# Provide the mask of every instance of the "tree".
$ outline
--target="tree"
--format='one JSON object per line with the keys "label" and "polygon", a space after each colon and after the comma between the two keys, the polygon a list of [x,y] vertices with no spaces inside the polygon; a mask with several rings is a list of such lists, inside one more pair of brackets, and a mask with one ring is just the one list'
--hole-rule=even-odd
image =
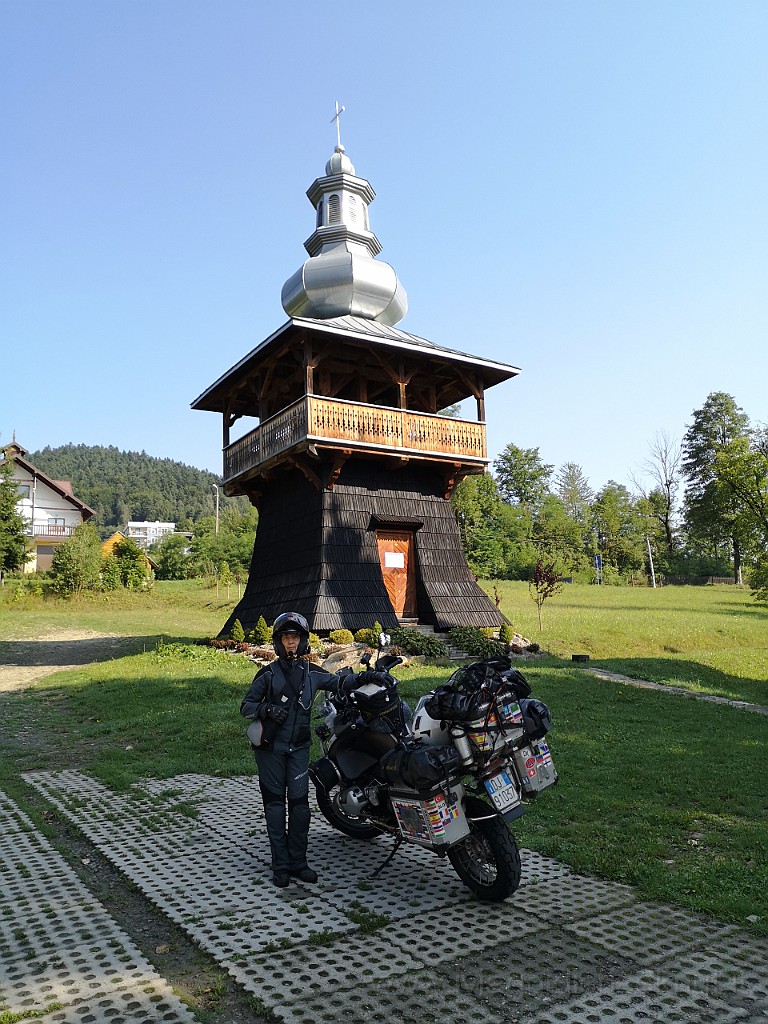
{"label": "tree", "polygon": [[114,562],[117,568],[121,585],[128,589],[143,589],[146,585],[150,572],[145,552],[130,538],[126,538],[113,546],[112,553],[107,561]]}
{"label": "tree", "polygon": [[529,583],[529,592],[537,607],[539,626],[542,630],[542,609],[545,602],[564,588],[559,567],[554,559],[546,561],[541,557],[537,560],[532,579]]}
{"label": "tree", "polygon": [[538,551],[557,558],[561,564],[563,571],[570,575],[581,569],[586,569],[586,557],[584,547],[584,524],[570,515],[561,499],[550,493],[545,498],[533,523],[533,539]]}
{"label": "tree", "polygon": [[100,573],[102,562],[101,544],[95,526],[89,522],[78,526],[67,540],[57,548],[53,556],[50,573],[54,591],[62,596],[69,596],[87,590],[98,590],[101,584]]}
{"label": "tree", "polygon": [[515,549],[528,543],[530,535],[530,518],[519,509],[513,509],[501,499],[494,478],[488,473],[466,477],[455,489],[451,499],[452,507],[460,529],[465,556],[470,569],[478,576],[484,578],[504,578],[509,575]]}
{"label": "tree", "polygon": [[258,512],[252,508],[243,514],[234,509],[228,509],[221,514],[218,535],[215,531],[215,517],[205,517],[196,524],[195,534],[190,545],[190,575],[206,575],[217,571],[217,567],[226,562],[233,573],[247,575],[249,570],[258,518]]}
{"label": "tree", "polygon": [[167,533],[152,551],[152,556],[157,565],[157,578],[163,580],[183,580],[187,577],[191,569],[191,560],[189,554],[190,540],[184,536],[179,534]]}
{"label": "tree", "polygon": [[510,443],[504,449],[494,463],[499,492],[502,498],[512,504],[516,504],[534,512],[540,507],[548,491],[549,481],[554,467],[543,462],[540,457],[538,448],[522,449]]}
{"label": "tree", "polygon": [[679,484],[680,486],[682,453],[679,442],[672,439],[665,431],[656,434],[649,450],[649,457],[643,464],[643,469],[654,485],[649,489],[645,487],[633,476],[632,481],[642,497],[648,501],[648,511],[660,524],[663,530],[667,557],[670,561],[674,557],[676,546],[676,524]]}
{"label": "tree", "polygon": [[688,428],[683,439],[683,456],[682,470],[688,482],[685,498],[685,517],[689,535],[703,543],[713,545],[716,551],[725,542],[730,542],[735,582],[741,583],[743,547],[750,542],[749,527],[740,513],[742,503],[723,473],[722,455],[739,439],[748,439],[750,435],[749,419],[729,394],[714,391],[707,398],[701,409],[694,411],[692,424]]}
{"label": "tree", "polygon": [[555,479],[555,494],[559,497],[565,508],[567,514],[586,529],[589,525],[590,515],[590,508],[594,495],[587,478],[580,466],[575,463],[567,462],[560,468]]}
{"label": "tree", "polygon": [[620,574],[625,576],[643,566],[645,559],[645,532],[642,520],[638,515],[634,500],[626,487],[613,481],[609,481],[597,496],[593,509],[595,526],[597,530],[599,548],[603,558],[604,566],[606,562]]}
{"label": "tree", "polygon": [[757,562],[752,571],[750,578],[750,585],[754,598],[761,603],[768,603],[768,551],[759,556]]}
{"label": "tree", "polygon": [[19,499],[18,487],[13,475],[13,462],[7,458],[0,462],[0,579],[7,573],[22,568],[27,558],[27,544],[25,534],[26,525],[24,519],[19,513],[17,507]]}
{"label": "tree", "polygon": [[768,547],[768,428],[754,433],[751,438],[737,437],[717,452],[714,469],[718,477],[730,491],[738,505],[738,513],[741,523],[741,529],[747,534],[752,526],[762,537],[762,548]]}

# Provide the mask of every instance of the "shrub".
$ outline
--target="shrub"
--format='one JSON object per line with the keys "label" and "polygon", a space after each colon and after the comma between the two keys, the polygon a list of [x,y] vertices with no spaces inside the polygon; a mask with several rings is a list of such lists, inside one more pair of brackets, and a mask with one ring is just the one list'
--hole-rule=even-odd
{"label": "shrub", "polygon": [[507,655],[507,645],[485,637],[480,629],[472,627],[457,627],[449,631],[448,637],[451,645],[466,652],[470,655],[483,660]]}
{"label": "shrub", "polygon": [[260,615],[256,624],[249,633],[249,639],[255,644],[260,645],[271,642],[271,635],[272,631],[266,622],[263,615]]}
{"label": "shrub", "polygon": [[434,658],[443,658],[447,656],[447,651],[444,643],[434,636],[427,636],[414,629],[402,627],[391,630],[392,643],[405,652],[414,655],[422,655]]}
{"label": "shrub", "polygon": [[102,564],[101,577],[102,590],[107,591],[114,591],[119,589],[122,585],[120,566],[114,557],[107,557]]}
{"label": "shrub", "polygon": [[379,621],[375,621],[372,627],[368,628],[362,628],[357,630],[354,635],[354,640],[360,643],[364,643],[373,648],[378,650],[379,638],[379,634],[383,632],[383,628]]}
{"label": "shrub", "polygon": [[322,647],[322,642],[317,634],[310,632],[309,637],[309,643],[311,651],[319,651]]}
{"label": "shrub", "polygon": [[243,627],[239,619],[236,617],[230,631],[230,639],[238,643],[242,643],[245,639],[245,635]]}
{"label": "shrub", "polygon": [[500,628],[499,633],[499,641],[508,644],[512,643],[515,633],[515,632],[508,622],[504,622]]}
{"label": "shrub", "polygon": [[370,628],[360,628],[354,634],[354,640],[359,643],[363,643],[371,647],[376,648],[378,644],[378,635]]}
{"label": "shrub", "polygon": [[59,595],[65,597],[87,590],[96,590],[100,587],[101,547],[97,531],[92,523],[83,523],[77,527],[69,538],[57,548],[53,556],[50,573],[52,580],[52,588]]}
{"label": "shrub", "polygon": [[342,628],[330,631],[329,636],[331,643],[339,645],[345,645],[353,643],[355,638],[352,632],[347,629]]}

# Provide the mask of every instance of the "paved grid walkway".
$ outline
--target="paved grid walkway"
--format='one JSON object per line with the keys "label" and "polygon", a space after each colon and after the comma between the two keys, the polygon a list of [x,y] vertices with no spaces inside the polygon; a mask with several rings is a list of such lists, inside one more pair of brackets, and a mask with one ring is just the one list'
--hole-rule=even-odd
{"label": "paved grid walkway", "polygon": [[[552,860],[524,850],[522,886],[510,900],[498,906],[475,901],[445,861],[415,847],[403,848],[375,881],[369,878],[391,849],[388,839],[359,844],[333,831],[317,813],[312,820],[311,859],[322,875],[319,886],[272,887],[260,798],[253,778],[218,779],[194,774],[135,786],[130,794],[115,794],[78,771],[40,772],[23,776],[93,841],[94,845],[160,909],[285,1024],[404,1022],[455,1024],[645,1024],[768,1022],[768,941],[701,916],[641,900],[631,888],[581,876]],[[61,1005],[37,1018],[44,1024],[121,1024],[193,1021],[193,1017],[17,807],[0,793],[0,892],[3,900],[0,921],[0,1016]],[[382,914],[384,926],[368,935],[360,927]],[[199,810],[196,818],[184,812],[191,801]]]}

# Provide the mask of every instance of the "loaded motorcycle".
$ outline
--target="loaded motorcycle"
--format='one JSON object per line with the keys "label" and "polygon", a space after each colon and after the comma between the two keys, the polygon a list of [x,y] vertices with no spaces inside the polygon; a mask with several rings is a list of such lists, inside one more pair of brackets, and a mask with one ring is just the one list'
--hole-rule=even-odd
{"label": "loaded motorcycle", "polygon": [[530,697],[530,686],[506,657],[495,658],[459,668],[446,683],[420,698],[413,713],[398,694],[398,681],[390,672],[403,659],[383,652],[389,638],[382,633],[375,667],[371,667],[371,654],[363,655],[364,669],[356,674],[350,668],[334,694],[328,696],[319,711],[323,721],[315,728],[325,753],[309,767],[321,813],[334,828],[349,836],[366,841],[385,833],[395,836],[395,847],[380,871],[404,842],[426,848],[447,857],[462,882],[482,900],[502,901],[520,885],[521,865],[516,841],[506,825],[524,813],[524,803],[558,780],[545,735],[552,724],[548,706]]}

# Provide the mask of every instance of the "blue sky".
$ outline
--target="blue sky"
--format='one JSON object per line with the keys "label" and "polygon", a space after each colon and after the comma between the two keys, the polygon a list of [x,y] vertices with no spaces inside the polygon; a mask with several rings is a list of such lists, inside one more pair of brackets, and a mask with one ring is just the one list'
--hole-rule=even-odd
{"label": "blue sky", "polygon": [[306,258],[303,242],[313,230],[313,211],[304,193],[333,151],[333,102],[345,104],[341,138],[358,171],[377,191],[370,222],[409,295],[410,309],[399,327],[445,346],[518,365],[523,374],[487,392],[488,446],[493,457],[508,443],[539,448],[544,462],[580,464],[594,487],[638,473],[658,432],[678,437],[711,391],[728,391],[753,420],[765,422],[768,361],[768,3],[700,0],[502,0],[486,3],[275,4],[251,0],[3,0],[0,4],[0,202],[0,375],[0,442],[16,437],[29,450],[66,443],[109,444],[220,472],[221,417],[188,408],[194,398],[286,319],[279,301],[282,284]]}

